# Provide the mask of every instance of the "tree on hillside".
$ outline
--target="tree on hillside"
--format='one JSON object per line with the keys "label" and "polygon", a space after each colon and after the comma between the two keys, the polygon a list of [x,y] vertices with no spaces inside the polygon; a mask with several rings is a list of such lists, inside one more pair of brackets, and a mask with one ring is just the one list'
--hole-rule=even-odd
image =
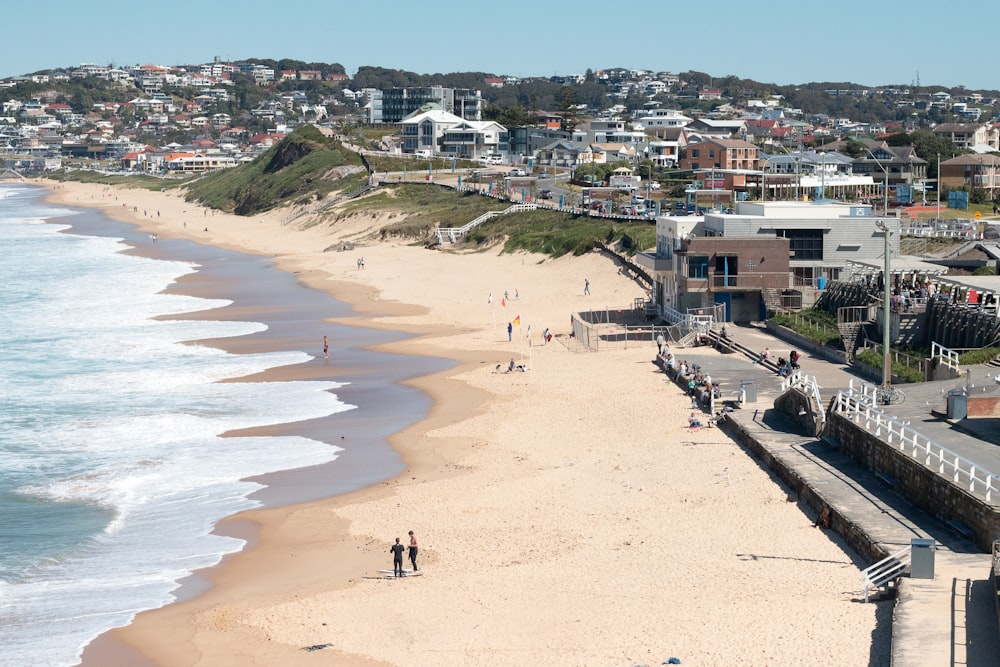
{"label": "tree on hillside", "polygon": [[572,132],[580,122],[579,112],[577,108],[578,103],[577,99],[575,86],[565,85],[560,88],[556,95],[556,108],[562,115],[561,129],[568,132]]}

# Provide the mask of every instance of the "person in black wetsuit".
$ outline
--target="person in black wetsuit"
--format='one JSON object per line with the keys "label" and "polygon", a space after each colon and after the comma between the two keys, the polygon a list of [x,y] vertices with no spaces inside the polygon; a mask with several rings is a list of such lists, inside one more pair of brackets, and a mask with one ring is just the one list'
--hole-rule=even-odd
{"label": "person in black wetsuit", "polygon": [[394,577],[403,577],[403,554],[405,547],[400,542],[400,538],[396,537],[395,543],[390,549],[390,551],[393,555],[393,559]]}

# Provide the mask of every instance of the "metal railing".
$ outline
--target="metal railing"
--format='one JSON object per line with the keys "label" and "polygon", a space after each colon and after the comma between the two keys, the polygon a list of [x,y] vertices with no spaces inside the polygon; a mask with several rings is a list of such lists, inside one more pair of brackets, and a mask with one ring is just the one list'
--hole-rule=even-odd
{"label": "metal railing", "polygon": [[859,427],[948,480],[969,493],[988,502],[992,502],[992,492],[1000,489],[1000,477],[937,443],[933,440],[910,428],[900,420],[879,410],[864,396],[853,388],[853,381],[849,392],[839,391],[832,406],[833,412],[840,413]]}
{"label": "metal railing", "polygon": [[816,412],[820,416],[820,422],[825,422],[826,418],[824,407],[819,390],[819,385],[814,375],[809,373],[804,372],[800,369],[796,369],[788,376],[782,379],[781,384],[781,391],[784,392],[792,388],[799,389],[811,397],[816,403]]}
{"label": "metal railing", "polygon": [[736,288],[752,290],[760,290],[765,288],[765,280],[777,276],[780,281],[784,281],[783,289],[788,287],[788,273],[763,272],[743,274],[736,275],[711,274],[711,278],[712,286],[716,288]]}
{"label": "metal railing", "polygon": [[936,342],[932,342],[931,351],[931,359],[953,370],[959,370],[959,357],[958,352],[943,346]]}
{"label": "metal railing", "polygon": [[862,571],[862,585],[864,593],[865,602],[869,601],[871,589],[876,589],[889,582],[900,577],[911,563],[912,555],[912,547],[908,546],[874,564]]}
{"label": "metal railing", "polygon": [[497,216],[525,211],[534,210],[538,207],[534,204],[516,204],[502,211],[492,211],[485,213],[459,228],[437,228],[436,232],[439,243],[443,243],[447,240],[453,243],[477,226]]}

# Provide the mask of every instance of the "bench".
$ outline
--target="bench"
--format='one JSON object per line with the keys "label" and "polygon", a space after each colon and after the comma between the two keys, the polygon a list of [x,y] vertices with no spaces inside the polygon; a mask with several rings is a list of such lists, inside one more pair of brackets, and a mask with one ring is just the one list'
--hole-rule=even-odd
{"label": "bench", "polygon": [[892,488],[896,487],[898,480],[890,475],[884,472],[879,471],[875,473],[876,478],[883,482],[887,487]]}
{"label": "bench", "polygon": [[974,531],[957,519],[946,521],[946,525],[948,526],[958,534],[965,538],[970,539],[974,538],[975,534]]}

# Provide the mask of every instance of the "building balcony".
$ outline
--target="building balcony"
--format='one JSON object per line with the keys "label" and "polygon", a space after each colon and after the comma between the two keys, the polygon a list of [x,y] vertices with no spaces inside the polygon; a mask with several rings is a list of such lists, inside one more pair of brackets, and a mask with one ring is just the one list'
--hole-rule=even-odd
{"label": "building balcony", "polygon": [[673,266],[673,258],[657,257],[654,253],[640,252],[635,255],[635,262],[641,267],[652,272],[664,272],[672,270]]}
{"label": "building balcony", "polygon": [[723,291],[727,290],[742,291],[758,291],[768,288],[787,288],[789,284],[789,273],[754,272],[740,275],[723,275],[715,274],[709,277],[713,291]]}

